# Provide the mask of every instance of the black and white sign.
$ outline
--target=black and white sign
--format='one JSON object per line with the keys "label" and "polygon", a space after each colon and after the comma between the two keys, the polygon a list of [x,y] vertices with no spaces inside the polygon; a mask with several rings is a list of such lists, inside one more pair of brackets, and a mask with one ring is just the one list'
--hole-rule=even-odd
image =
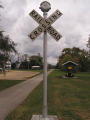
{"label": "black and white sign", "polygon": [[31,11],[29,15],[40,25],[36,28],[36,29],[32,31],[30,35],[29,35],[32,40],[36,39],[42,32],[47,31],[54,39],[58,41],[62,36],[50,25],[52,24],[63,14],[58,10],[57,10],[51,15],[50,16],[50,17],[46,18],[48,19],[45,19],[39,14],[34,10],[32,10],[32,13]]}

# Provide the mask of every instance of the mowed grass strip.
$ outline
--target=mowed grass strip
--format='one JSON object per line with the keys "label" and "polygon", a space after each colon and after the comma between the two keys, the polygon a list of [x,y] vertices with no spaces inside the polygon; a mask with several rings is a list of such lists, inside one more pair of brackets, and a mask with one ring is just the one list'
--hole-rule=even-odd
{"label": "mowed grass strip", "polygon": [[[66,73],[62,72],[58,71],[60,70],[55,70],[55,71],[51,73],[48,77],[48,114],[51,115],[57,115],[59,120],[90,120],[90,73],[79,73],[75,75],[79,77],[77,78],[65,78],[61,77]],[[8,116],[6,119],[7,120],[30,120],[33,114],[42,114],[42,106],[43,96],[42,98],[43,92],[43,83],[41,82],[39,86],[35,89],[32,92],[25,101],[10,114]]]}
{"label": "mowed grass strip", "polygon": [[[10,87],[15,85],[26,80],[34,77],[42,73],[42,70],[27,70],[27,71],[26,70],[22,70],[22,71],[25,71],[26,72],[29,71],[29,72],[39,72],[36,74],[30,77],[30,76],[26,78],[25,78],[25,80],[13,80],[13,79],[16,79],[12,76],[12,80],[9,80],[7,79],[7,76],[4,76],[5,77],[5,79],[2,79],[0,80],[0,91],[1,91],[7,88],[11,87]],[[16,76],[20,77],[16,73]],[[14,70],[14,71],[17,71],[17,70]],[[0,73],[2,75],[1,73]],[[19,70],[18,71],[19,71]],[[20,70],[21,71],[21,70]]]}
{"label": "mowed grass strip", "polygon": [[0,80],[0,91],[4,90],[5,89],[15,85],[19,83],[24,81],[25,80],[20,81],[22,80],[13,80],[15,81],[11,80]]}

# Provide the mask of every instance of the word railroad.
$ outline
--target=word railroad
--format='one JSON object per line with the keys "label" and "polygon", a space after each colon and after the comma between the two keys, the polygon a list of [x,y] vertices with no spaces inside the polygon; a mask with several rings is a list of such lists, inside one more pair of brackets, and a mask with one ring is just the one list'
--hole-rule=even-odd
{"label": "word railroad", "polygon": [[32,31],[30,35],[29,35],[32,40],[36,39],[42,32],[47,31],[57,42],[62,36],[55,30],[57,29],[55,29],[50,25],[52,24],[63,14],[58,10],[57,10],[51,15],[50,16],[50,17],[46,18],[48,19],[45,19],[39,14],[34,10],[32,10],[29,15],[36,21],[39,25],[36,29]]}

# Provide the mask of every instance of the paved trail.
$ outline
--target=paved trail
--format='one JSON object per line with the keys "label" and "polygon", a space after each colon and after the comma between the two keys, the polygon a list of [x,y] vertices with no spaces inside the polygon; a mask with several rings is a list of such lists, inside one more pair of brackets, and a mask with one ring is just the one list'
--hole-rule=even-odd
{"label": "paved trail", "polygon": [[[32,91],[43,79],[43,74],[41,74],[37,76],[23,82],[12,87],[8,88],[5,90],[0,92],[0,120],[4,120],[5,118],[8,114],[9,113],[13,110],[20,104],[25,100],[25,99]],[[48,72],[48,74],[52,72],[52,70]]]}

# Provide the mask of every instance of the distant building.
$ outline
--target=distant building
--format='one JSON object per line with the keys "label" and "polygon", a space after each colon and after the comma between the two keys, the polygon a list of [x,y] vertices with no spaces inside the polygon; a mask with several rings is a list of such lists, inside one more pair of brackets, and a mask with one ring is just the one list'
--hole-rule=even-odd
{"label": "distant building", "polygon": [[28,54],[24,54],[23,57],[24,62],[25,61],[29,61],[30,57]]}
{"label": "distant building", "polygon": [[32,66],[32,70],[39,70],[40,68],[40,66]]}
{"label": "distant building", "polygon": [[5,66],[5,70],[6,69],[10,70],[11,68],[11,62],[9,61],[7,61]]}
{"label": "distant building", "polygon": [[0,68],[0,72],[3,72],[3,70],[4,69]]}
{"label": "distant building", "polygon": [[17,61],[16,64],[16,68],[19,69],[21,64],[22,63]]}

